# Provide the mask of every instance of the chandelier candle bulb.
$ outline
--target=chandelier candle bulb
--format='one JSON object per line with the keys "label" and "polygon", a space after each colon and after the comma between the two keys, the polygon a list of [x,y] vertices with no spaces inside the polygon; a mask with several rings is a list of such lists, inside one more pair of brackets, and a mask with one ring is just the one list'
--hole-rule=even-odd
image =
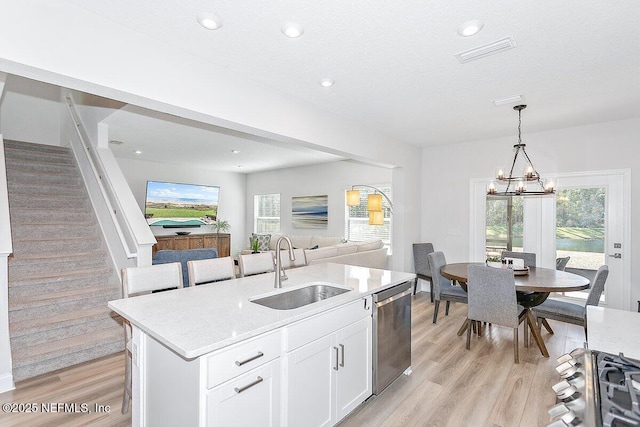
{"label": "chandelier candle bulb", "polygon": [[534,174],[534,170],[532,166],[530,165],[526,167],[525,174],[526,178],[533,178]]}
{"label": "chandelier candle bulb", "polygon": [[504,179],[504,172],[503,168],[499,168],[496,173],[496,178],[500,180]]}
{"label": "chandelier candle bulb", "polygon": [[488,194],[495,194],[496,192],[496,185],[494,181],[493,181],[489,183],[487,190]]}
{"label": "chandelier candle bulb", "polygon": [[544,185],[545,192],[549,193],[553,193],[555,188],[554,187],[554,183],[552,179],[546,179]]}

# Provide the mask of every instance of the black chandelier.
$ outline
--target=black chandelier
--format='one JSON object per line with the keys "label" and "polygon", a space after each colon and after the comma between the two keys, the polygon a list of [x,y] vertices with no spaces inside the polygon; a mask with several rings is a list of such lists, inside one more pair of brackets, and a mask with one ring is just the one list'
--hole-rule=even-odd
{"label": "black chandelier", "polygon": [[[512,108],[518,112],[518,143],[514,145],[515,152],[512,164],[508,175],[505,175],[504,168],[499,168],[496,172],[495,180],[490,183],[487,189],[487,194],[491,196],[536,196],[551,195],[555,193],[554,182],[550,179],[542,180],[538,172],[533,165],[525,149],[526,144],[522,143],[521,132],[521,111],[526,108],[526,105],[517,105]],[[521,152],[524,158],[524,164],[522,176],[514,175],[514,170],[517,164],[518,158]],[[496,187],[496,181],[506,185],[505,191],[498,191]]]}

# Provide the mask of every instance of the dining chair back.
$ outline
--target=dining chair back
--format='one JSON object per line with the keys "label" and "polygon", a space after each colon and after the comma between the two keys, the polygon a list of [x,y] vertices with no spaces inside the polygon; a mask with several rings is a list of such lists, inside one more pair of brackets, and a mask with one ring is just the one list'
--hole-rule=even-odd
{"label": "dining chair back", "polygon": [[551,299],[547,299],[541,304],[532,308],[532,310],[538,320],[538,329],[544,326],[549,333],[554,334],[547,320],[549,319],[584,326],[585,339],[587,335],[586,308],[588,305],[597,306],[604,290],[609,271],[608,266],[602,265],[597,271],[592,282],[588,296],[584,304],[582,305]]}
{"label": "dining chair back", "polygon": [[[161,264],[139,267],[130,267],[121,269],[123,298],[127,298],[149,292],[179,288],[183,288],[183,284],[182,267],[180,262]],[[123,323],[125,335],[125,376],[122,407],[120,411],[124,414],[128,412],[132,393],[132,381],[131,377],[132,361],[131,345],[132,331],[130,323],[126,319]]]}
{"label": "dining chair back", "polygon": [[445,315],[449,314],[450,302],[456,302],[467,303],[467,293],[459,286],[454,286],[450,279],[445,278],[440,272],[442,267],[446,264],[446,259],[443,251],[435,251],[427,255],[428,262],[432,273],[432,279],[434,302],[433,324],[437,323],[437,319],[440,301],[442,300],[446,301]]}
{"label": "dining chair back", "polygon": [[414,243],[413,246],[414,268],[416,276],[414,283],[413,295],[415,295],[417,291],[417,284],[420,279],[428,281],[430,285],[430,298],[432,303],[434,301],[432,277],[431,271],[427,257],[427,255],[434,252],[434,248],[432,243]]}
{"label": "dining chair back", "polygon": [[238,260],[240,277],[245,277],[251,275],[259,274],[274,271],[274,260],[271,252],[261,252],[263,253],[251,254],[242,254],[238,255]]}
{"label": "dining chair back", "polygon": [[556,259],[556,270],[564,271],[570,259],[570,256],[566,256],[568,257],[560,257]]}
{"label": "dining chair back", "polygon": [[[524,320],[524,308],[518,306],[513,270],[496,268],[479,265],[468,265],[467,270],[468,314],[467,331],[467,341],[466,348],[470,350],[470,342],[472,322],[485,322],[495,325],[503,326],[512,328],[514,332],[514,362],[519,364],[518,339],[518,329],[520,322]],[[481,327],[478,323],[477,328],[480,333]]]}
{"label": "dining chair back", "polygon": [[307,265],[306,257],[304,249],[298,248],[293,250],[295,258],[294,262],[290,260],[288,250],[282,249],[281,256],[282,267],[285,269],[300,267]]}
{"label": "dining chair back", "polygon": [[213,258],[209,259],[188,261],[187,263],[189,280],[189,286],[193,286],[203,284],[221,281],[235,278],[235,268],[233,260],[231,257],[223,257],[219,258]]}
{"label": "dining chair back", "polygon": [[524,259],[524,267],[536,267],[536,253],[523,252],[507,251],[503,251],[501,255],[501,259],[509,258]]}

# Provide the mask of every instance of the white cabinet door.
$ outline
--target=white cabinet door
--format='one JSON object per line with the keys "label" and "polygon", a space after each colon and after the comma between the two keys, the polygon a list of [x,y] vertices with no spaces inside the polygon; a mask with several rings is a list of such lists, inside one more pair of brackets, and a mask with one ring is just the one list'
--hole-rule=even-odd
{"label": "white cabinet door", "polygon": [[234,426],[239,427],[270,426],[280,426],[280,358],[235,378],[207,392],[207,413],[206,417],[208,426]]}
{"label": "white cabinet door", "polygon": [[354,324],[346,327],[336,333],[336,345],[339,349],[339,362],[338,366],[335,396],[336,422],[342,419],[372,394],[372,325],[371,318],[365,318]]}
{"label": "white cabinet door", "polygon": [[335,378],[334,374],[337,363],[336,353],[333,347],[333,335],[327,335],[295,350],[286,355],[286,396],[287,425],[293,427],[316,426],[332,426],[332,398]]}

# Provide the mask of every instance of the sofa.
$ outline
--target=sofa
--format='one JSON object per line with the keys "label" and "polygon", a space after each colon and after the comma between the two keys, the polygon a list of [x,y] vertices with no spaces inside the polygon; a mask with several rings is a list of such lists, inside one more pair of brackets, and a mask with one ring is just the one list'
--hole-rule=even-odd
{"label": "sofa", "polygon": [[[386,269],[388,252],[381,239],[372,239],[360,242],[346,241],[341,237],[337,236],[297,235],[286,235],[291,241],[294,248],[303,248],[308,265],[326,262],[330,262],[376,268]],[[277,242],[281,234],[259,235],[252,234],[252,238],[257,237],[261,244],[260,250],[269,250],[275,252]]]}

